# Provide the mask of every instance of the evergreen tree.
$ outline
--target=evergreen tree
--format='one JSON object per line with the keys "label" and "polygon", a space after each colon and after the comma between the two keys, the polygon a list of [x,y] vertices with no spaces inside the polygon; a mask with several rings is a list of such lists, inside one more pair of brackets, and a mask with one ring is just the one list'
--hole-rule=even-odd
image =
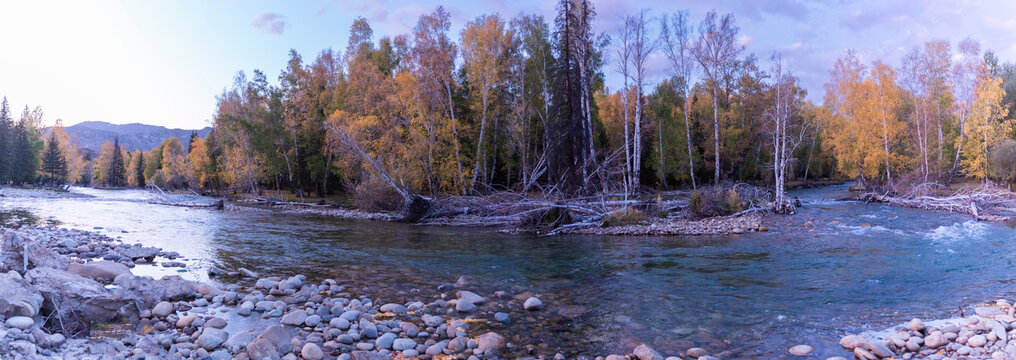
{"label": "evergreen tree", "polygon": [[7,99],[5,96],[0,104],[0,183],[6,183],[10,180],[12,173],[12,156],[11,151],[14,149],[11,143],[14,138],[12,135],[13,129],[13,124]]}
{"label": "evergreen tree", "polygon": [[40,156],[42,152],[43,145],[43,141],[34,124],[38,123],[41,119],[41,110],[37,108],[34,112],[30,112],[26,106],[21,118],[12,130],[9,149],[11,165],[11,179],[14,184],[22,184],[31,182],[35,180],[40,166]]}
{"label": "evergreen tree", "polygon": [[114,146],[108,167],[108,175],[106,180],[107,186],[116,187],[121,187],[126,186],[126,171],[124,163],[123,154],[118,141],[118,137],[116,137],[114,141]]}
{"label": "evergreen tree", "polygon": [[133,167],[131,170],[134,178],[134,182],[137,187],[146,187],[145,176],[144,172],[146,168],[144,153],[137,151],[134,156],[137,160],[132,163]]}
{"label": "evergreen tree", "polygon": [[66,178],[68,169],[66,160],[61,151],[55,131],[50,131],[48,143],[42,157],[42,170],[47,177],[51,186],[58,184],[62,184]]}
{"label": "evergreen tree", "polygon": [[555,146],[549,168],[550,181],[559,185],[567,192],[576,193],[589,191],[594,159],[593,125],[590,113],[591,80],[589,71],[592,67],[592,59],[593,47],[591,22],[595,14],[592,4],[587,0],[560,0],[558,7],[558,15],[555,21],[555,49],[554,78],[552,88],[553,101],[551,132],[549,141]]}

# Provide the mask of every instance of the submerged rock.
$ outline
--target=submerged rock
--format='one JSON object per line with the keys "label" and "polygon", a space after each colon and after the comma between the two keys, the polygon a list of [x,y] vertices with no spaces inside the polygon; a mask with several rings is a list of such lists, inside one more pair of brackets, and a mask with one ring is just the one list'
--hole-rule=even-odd
{"label": "submerged rock", "polygon": [[534,311],[542,309],[543,306],[542,301],[535,297],[530,297],[524,302],[523,306],[525,310]]}

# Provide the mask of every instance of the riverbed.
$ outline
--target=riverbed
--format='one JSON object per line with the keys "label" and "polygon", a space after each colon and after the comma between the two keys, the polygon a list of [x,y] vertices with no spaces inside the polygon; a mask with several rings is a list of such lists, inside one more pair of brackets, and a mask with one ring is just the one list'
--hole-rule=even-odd
{"label": "riverbed", "polygon": [[[786,348],[800,343],[816,346],[819,357],[850,355],[836,344],[844,334],[887,328],[913,318],[952,318],[980,301],[1016,295],[1016,231],[1003,224],[975,222],[966,216],[835,200],[847,196],[846,186],[791,191],[804,205],[796,215],[768,217],[767,232],[732,235],[644,237],[581,236],[541,237],[494,233],[481,229],[430,227],[381,222],[362,222],[260,209],[222,211],[150,204],[151,194],[136,190],[114,191],[72,187],[75,198],[0,197],[0,221],[11,224],[47,224],[94,231],[182,254],[187,268],[138,267],[135,274],[180,274],[192,279],[209,280],[204,270],[211,264],[230,271],[242,267],[264,274],[283,275],[303,274],[313,279],[335,278],[389,302],[439,293],[438,287],[466,277],[465,289],[486,295],[502,289],[514,295],[529,292],[540,295],[548,310],[536,313],[516,312],[510,325],[498,331],[519,345],[534,344],[537,354],[596,355],[627,352],[643,341],[667,356],[696,345],[721,358],[790,358]],[[194,197],[186,201],[211,200]]]}

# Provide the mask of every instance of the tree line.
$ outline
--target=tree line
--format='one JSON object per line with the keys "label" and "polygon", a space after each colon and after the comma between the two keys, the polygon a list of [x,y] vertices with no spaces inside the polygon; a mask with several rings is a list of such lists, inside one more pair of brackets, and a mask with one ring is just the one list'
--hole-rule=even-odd
{"label": "tree line", "polygon": [[[572,196],[599,194],[624,195],[734,181],[775,184],[775,204],[781,207],[786,181],[850,176],[868,184],[892,186],[900,182],[951,182],[956,176],[1016,181],[1016,143],[1008,117],[1016,104],[1016,65],[1004,64],[969,38],[954,51],[946,40],[934,40],[911,50],[895,69],[880,59],[865,65],[853,50],[834,64],[821,106],[806,101],[806,92],[778,53],[760,58],[744,49],[734,15],[711,12],[695,22],[685,10],[655,18],[647,11],[621,15],[616,34],[599,33],[590,25],[597,12],[588,0],[560,0],[552,23],[537,15],[482,15],[465,24],[452,42],[450,13],[442,7],[420,17],[411,33],[376,38],[367,19],[357,18],[343,52],[325,49],[309,62],[293,49],[273,85],[263,71],[240,72],[218,97],[212,132],[206,138],[168,139],[150,152],[127,152],[114,141],[87,160],[55,126],[48,142],[59,142],[68,169],[64,181],[95,184],[233,190],[265,195],[287,191],[298,197],[348,191],[364,207],[395,208],[416,193],[431,196],[486,194],[501,191]],[[667,59],[666,77],[653,85],[648,78],[648,60],[655,55]],[[0,125],[0,132],[15,134],[17,128],[38,129],[38,120],[28,111],[18,124]],[[609,71],[622,77],[621,89],[609,89],[603,80]],[[42,137],[29,134],[30,152],[42,152]]]}

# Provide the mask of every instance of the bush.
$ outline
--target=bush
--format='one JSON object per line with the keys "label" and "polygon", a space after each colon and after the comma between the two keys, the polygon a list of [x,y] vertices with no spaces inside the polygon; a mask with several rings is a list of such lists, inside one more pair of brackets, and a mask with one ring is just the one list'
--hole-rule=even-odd
{"label": "bush", "polygon": [[603,227],[623,226],[641,223],[649,218],[642,211],[630,208],[626,208],[624,209],[610,213],[604,218]]}
{"label": "bush", "polygon": [[1011,183],[1016,182],[1016,141],[1009,139],[1005,139],[991,150],[989,157],[989,174],[991,177]]}
{"label": "bush", "polygon": [[363,210],[368,211],[395,211],[400,209],[404,204],[404,200],[400,194],[395,190],[379,181],[372,179],[367,179],[356,186],[353,191],[353,197],[358,207]]}
{"label": "bush", "polygon": [[690,203],[690,209],[693,214],[704,217],[727,216],[742,211],[745,207],[745,203],[738,192],[734,189],[705,188],[694,191],[691,196]]}

